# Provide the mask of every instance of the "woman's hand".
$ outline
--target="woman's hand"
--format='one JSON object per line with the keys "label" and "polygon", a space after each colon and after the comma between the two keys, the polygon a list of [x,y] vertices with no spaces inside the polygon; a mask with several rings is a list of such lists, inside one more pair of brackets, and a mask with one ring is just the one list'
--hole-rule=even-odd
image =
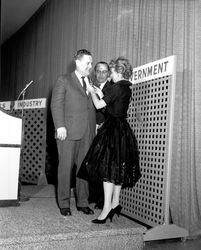
{"label": "woman's hand", "polygon": [[93,93],[95,93],[95,89],[93,85],[89,84],[88,83],[87,88],[88,92]]}
{"label": "woman's hand", "polygon": [[95,93],[100,97],[98,98],[102,99],[104,95],[101,89],[95,86],[94,85]]}

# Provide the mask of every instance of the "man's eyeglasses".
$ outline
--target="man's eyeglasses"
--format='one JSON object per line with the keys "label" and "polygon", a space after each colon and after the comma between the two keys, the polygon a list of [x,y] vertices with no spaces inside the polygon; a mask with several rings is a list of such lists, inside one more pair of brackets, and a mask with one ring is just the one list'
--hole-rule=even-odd
{"label": "man's eyeglasses", "polygon": [[109,72],[105,70],[106,71],[101,71],[97,70],[96,73],[99,74],[107,74]]}

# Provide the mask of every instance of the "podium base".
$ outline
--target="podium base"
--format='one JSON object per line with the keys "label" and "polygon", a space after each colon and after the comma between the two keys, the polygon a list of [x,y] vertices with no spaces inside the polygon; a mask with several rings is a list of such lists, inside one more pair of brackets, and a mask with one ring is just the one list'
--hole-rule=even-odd
{"label": "podium base", "polygon": [[159,225],[154,228],[151,229],[146,232],[143,237],[144,241],[160,240],[165,239],[181,238],[185,238],[189,236],[188,231],[185,229],[177,226],[173,224],[169,224],[165,225]]}
{"label": "podium base", "polygon": [[5,207],[16,206],[20,206],[20,204],[19,200],[0,200],[0,207]]}

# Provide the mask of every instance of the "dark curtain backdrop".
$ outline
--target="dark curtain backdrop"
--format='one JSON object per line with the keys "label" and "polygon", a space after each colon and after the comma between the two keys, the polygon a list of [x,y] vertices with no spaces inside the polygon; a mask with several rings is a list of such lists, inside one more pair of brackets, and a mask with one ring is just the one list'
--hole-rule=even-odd
{"label": "dark curtain backdrop", "polygon": [[[0,100],[3,101],[16,99],[19,93],[29,81],[34,80],[34,84],[30,86],[26,94],[26,99],[47,97],[48,101],[48,132],[47,147],[52,147],[54,130],[49,109],[49,102],[52,88],[59,74],[73,70],[72,58],[74,53],[77,49],[84,48],[90,50],[93,54],[94,63],[100,60],[108,61],[113,58],[122,55],[130,59],[134,67],[175,54],[177,59],[176,99],[175,110],[174,136],[170,201],[171,211],[174,223],[189,230],[193,234],[201,233],[201,131],[200,127],[201,121],[201,59],[200,55],[201,47],[201,0],[195,0],[66,0],[48,0],[21,30],[2,46],[2,58]],[[54,161],[56,153],[54,152],[49,158]]]}

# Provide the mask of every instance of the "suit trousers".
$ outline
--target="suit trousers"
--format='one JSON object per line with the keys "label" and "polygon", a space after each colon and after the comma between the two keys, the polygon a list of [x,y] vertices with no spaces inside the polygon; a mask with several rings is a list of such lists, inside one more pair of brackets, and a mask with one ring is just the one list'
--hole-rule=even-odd
{"label": "suit trousers", "polygon": [[[57,191],[58,199],[58,204],[60,208],[70,208],[71,182],[71,177],[73,166],[76,165],[76,174],[78,172],[82,162],[92,142],[93,136],[90,132],[89,126],[88,126],[85,133],[82,138],[78,140],[66,139],[62,141],[57,140],[57,144],[59,156],[58,175],[58,187]],[[79,178],[76,175],[76,198],[77,206],[84,207],[88,206],[88,201],[89,191],[88,182],[84,180]]]}

